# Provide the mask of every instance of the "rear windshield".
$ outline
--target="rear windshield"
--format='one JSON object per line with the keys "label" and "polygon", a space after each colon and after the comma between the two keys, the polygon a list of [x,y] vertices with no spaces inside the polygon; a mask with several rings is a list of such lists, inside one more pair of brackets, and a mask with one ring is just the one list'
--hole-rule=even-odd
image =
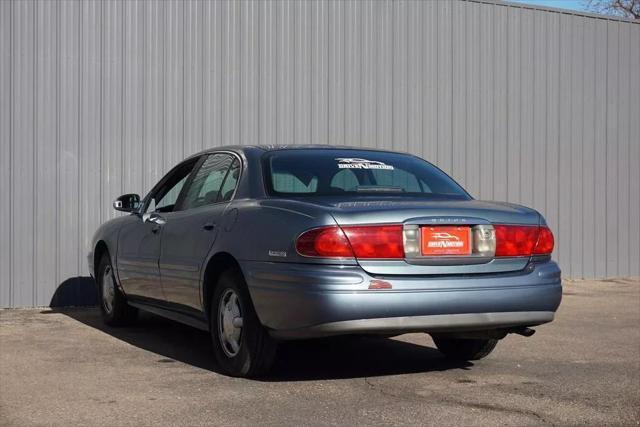
{"label": "rear windshield", "polygon": [[395,153],[361,150],[337,150],[297,149],[275,151],[266,154],[264,160],[266,180],[269,193],[273,195],[302,196],[336,196],[348,194],[364,194],[409,195],[426,197],[443,196],[459,199],[469,199],[468,194],[451,178],[439,169],[427,162],[411,155]]}

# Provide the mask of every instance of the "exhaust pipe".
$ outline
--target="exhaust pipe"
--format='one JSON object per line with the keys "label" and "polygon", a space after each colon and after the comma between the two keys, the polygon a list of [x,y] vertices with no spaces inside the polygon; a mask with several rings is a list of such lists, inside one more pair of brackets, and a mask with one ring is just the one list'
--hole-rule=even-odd
{"label": "exhaust pipe", "polygon": [[515,333],[525,337],[530,337],[535,334],[536,331],[532,329],[527,327],[522,327],[524,328],[520,328],[513,330],[513,333]]}

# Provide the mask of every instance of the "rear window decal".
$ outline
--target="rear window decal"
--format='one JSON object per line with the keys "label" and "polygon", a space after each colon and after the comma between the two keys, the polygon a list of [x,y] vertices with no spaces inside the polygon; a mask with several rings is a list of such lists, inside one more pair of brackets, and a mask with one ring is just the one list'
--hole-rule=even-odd
{"label": "rear window decal", "polygon": [[369,160],[360,158],[337,158],[334,160],[338,161],[338,169],[373,169],[392,170],[395,168],[393,166],[385,164],[385,163],[378,161]]}

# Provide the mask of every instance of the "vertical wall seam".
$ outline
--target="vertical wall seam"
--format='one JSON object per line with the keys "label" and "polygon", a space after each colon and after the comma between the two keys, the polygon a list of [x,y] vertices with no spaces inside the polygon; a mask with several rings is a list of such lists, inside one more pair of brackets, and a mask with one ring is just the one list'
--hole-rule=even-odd
{"label": "vertical wall seam", "polygon": [[[595,172],[596,158],[596,147],[599,142],[596,136],[596,121],[595,119],[597,115],[595,105],[594,108],[592,124],[593,130],[593,139],[592,162],[593,168],[591,171],[591,181],[592,197],[594,205],[593,224],[597,224],[597,217],[595,213],[596,189],[596,176]],[[594,102],[598,99],[597,94],[597,65],[598,63],[597,59],[598,55],[594,50],[592,68],[593,66],[593,98]],[[593,270],[592,277],[597,277],[596,257],[597,259],[595,244],[590,250],[591,254],[591,263]],[[594,29],[597,28],[594,24]]]}
{"label": "vertical wall seam", "polygon": [[141,59],[141,109],[140,113],[141,121],[141,157],[139,171],[140,169],[142,191],[146,192],[147,187],[146,182],[145,166],[146,124],[146,91],[147,79],[146,77],[148,72],[147,67],[147,53],[149,48],[147,44],[147,29],[148,29],[146,8],[141,10],[140,5],[147,6],[147,3],[137,3],[138,7],[138,13],[142,13],[142,24]]}
{"label": "vertical wall seam", "polygon": [[[327,140],[322,143],[330,143],[330,126],[331,122],[330,118],[331,90],[331,82],[330,78],[331,64],[331,43],[329,42],[330,36],[330,31],[331,13],[327,7],[326,12],[327,19],[326,20],[326,50],[327,48],[326,81],[327,84],[326,89],[326,100],[327,98],[326,107],[327,118],[326,123],[326,136]],[[276,123],[278,117],[277,106],[276,102]],[[276,78],[276,93],[278,93],[277,80]],[[277,138],[277,133],[276,134],[276,140]],[[276,68],[277,71],[277,65]]]}
{"label": "vertical wall seam", "polygon": [[82,105],[82,85],[84,76],[82,70],[82,43],[83,39],[82,22],[83,11],[85,3],[78,3],[78,20],[77,24],[78,44],[78,58],[77,62],[78,72],[78,89],[77,140],[76,175],[77,181],[76,185],[77,193],[77,222],[76,226],[77,236],[77,270],[76,275],[81,277],[82,269],[82,254],[86,249],[82,238],[81,203],[80,201],[84,199],[82,193],[81,187],[82,177],[81,161],[83,152],[82,147],[81,123]]}
{"label": "vertical wall seam", "polygon": [[[570,23],[569,28],[570,33],[568,42],[570,53],[569,67],[568,74],[570,79],[568,83],[570,95],[569,94],[568,131],[568,141],[563,142],[569,144],[568,151],[572,153],[574,135],[573,134],[573,119],[574,99],[572,91],[573,87],[574,57],[574,45],[575,31],[572,16],[568,17]],[[572,243],[573,227],[569,225],[566,232],[568,237],[569,244],[563,244],[565,255],[564,259],[568,260],[564,265],[564,270],[569,270],[570,275],[573,271]],[[571,193],[574,185],[573,178],[573,168],[574,156],[570,155],[568,162],[569,171],[568,178],[569,182],[568,185]],[[570,194],[568,197],[569,211],[570,218],[574,214],[573,198]]]}
{"label": "vertical wall seam", "polygon": [[[495,170],[496,135],[497,132],[496,127],[496,96],[495,92],[496,86],[495,82],[496,80],[496,73],[494,70],[491,77],[491,89],[492,93],[491,100],[491,104],[492,118],[490,143],[491,165],[491,187],[489,195],[492,200],[495,196],[495,173],[492,171]],[[491,63],[495,65],[497,56],[494,40],[495,40],[496,24],[497,19],[495,13],[497,9],[493,4],[491,8],[492,13],[490,15],[491,17],[490,22],[491,32],[490,39],[494,46],[491,50]]]}
{"label": "vertical wall seam", "polygon": [[[556,177],[560,178],[560,164],[561,166],[560,158],[561,146],[560,131],[561,127],[560,109],[561,103],[560,99],[561,85],[561,65],[562,51],[561,53],[562,42],[561,17],[558,17],[557,48],[557,70],[558,74],[557,79],[556,102],[557,112],[556,116],[557,122],[557,141],[558,141],[556,149]],[[558,225],[557,233],[559,234],[560,228],[560,199],[561,201],[560,184],[561,180],[557,179],[555,184],[556,186],[556,194],[559,196],[556,202],[556,206]],[[556,251],[556,257],[560,254]]]}
{"label": "vertical wall seam", "polygon": [[185,142],[186,104],[186,63],[185,59],[187,30],[186,32],[187,27],[186,22],[187,11],[185,7],[185,3],[181,2],[178,6],[182,8],[183,21],[182,36],[182,95],[181,93],[182,101],[182,154],[181,161],[185,156]]}
{"label": "vertical wall seam", "polygon": [[[126,41],[127,21],[124,15],[125,4],[120,2],[120,22],[122,27],[121,32],[121,43],[120,52],[121,62],[120,66],[121,70],[120,93],[120,145],[120,163],[121,165],[125,164],[124,158],[125,156],[125,130],[126,124],[125,107],[125,92],[127,80],[126,71],[126,65],[127,59],[125,41]],[[120,194],[124,194],[125,177],[126,167],[120,167]]]}
{"label": "vertical wall seam", "polygon": [[[607,52],[605,52],[605,97],[604,101],[605,105],[604,139],[605,146],[604,153],[605,158],[604,161],[605,170],[604,175],[605,183],[604,188],[606,194],[608,187],[608,149],[609,143],[608,120],[609,110],[608,112],[609,90],[609,57],[608,53],[609,45],[609,24],[607,23],[605,30],[605,44]],[[608,258],[609,248],[607,243],[605,240],[604,249],[604,273],[605,277],[609,275]],[[604,224],[605,230],[608,223],[608,209],[604,209]],[[605,205],[606,203],[606,195],[605,197]]]}
{"label": "vertical wall seam", "polygon": [[[533,49],[531,53],[532,85],[531,89],[532,99],[532,127],[531,142],[535,148],[536,142],[533,136],[534,136],[533,129],[537,126],[534,120],[536,104],[535,101],[536,79],[537,75],[536,70],[536,57],[538,42],[537,44],[536,29],[536,17],[532,14],[531,21],[531,28]],[[532,171],[531,180],[529,184],[531,197],[530,201],[533,205],[535,202],[535,188],[534,183],[535,179],[536,163],[537,156],[535,154],[535,150],[532,150],[533,155],[531,157],[531,169]]]}
{"label": "vertical wall seam", "polygon": [[56,233],[55,278],[56,284],[60,284],[60,238],[60,177],[60,112],[61,108],[60,101],[60,80],[61,76],[60,67],[61,67],[60,60],[61,55],[60,42],[60,35],[61,29],[60,22],[61,8],[59,3],[56,3],[56,62],[55,71],[56,75],[54,80],[56,88],[56,164],[56,212],[55,216],[56,220]]}
{"label": "vertical wall seam", "polygon": [[[9,173],[9,200],[13,200],[13,173],[14,137],[13,139],[14,127],[13,122],[14,116],[13,111],[14,95],[13,78],[14,56],[13,58],[14,27],[13,23],[14,17],[14,2],[9,2],[9,12],[10,16],[9,21],[9,107]],[[14,298],[13,263],[13,203],[9,211],[9,249],[8,253],[9,263],[9,280],[8,307],[14,307]]]}
{"label": "vertical wall seam", "polygon": [[[238,142],[241,146],[245,144],[245,139],[243,136],[243,114],[245,103],[244,99],[243,74],[245,70],[244,63],[244,32],[241,25],[237,25],[236,30],[238,34],[239,58],[240,68],[238,71],[238,91],[239,95],[238,104],[238,110],[241,114],[238,114]],[[242,23],[242,12],[244,7],[248,7],[248,4],[241,4],[242,8],[237,13],[236,19]],[[248,11],[246,19],[248,20]],[[293,108],[295,114],[295,107],[294,109]],[[293,123],[295,123],[294,119]],[[294,76],[295,78],[295,71]]]}
{"label": "vertical wall seam", "polygon": [[205,106],[206,82],[205,75],[206,71],[205,50],[205,25],[203,24],[202,17],[204,10],[203,6],[205,3],[199,0],[198,5],[199,13],[196,13],[197,19],[201,19],[200,24],[198,29],[199,31],[197,38],[200,44],[201,56],[200,55],[201,60],[200,85],[201,90],[200,105],[200,134],[201,138],[200,145],[200,149],[203,150],[205,142],[205,133],[204,124],[206,120],[205,115]]}
{"label": "vertical wall seam", "polygon": [[395,69],[396,65],[395,44],[396,18],[396,3],[390,3],[391,5],[390,31],[391,41],[391,50],[390,54],[391,62],[391,85],[390,83],[391,90],[390,99],[391,109],[391,116],[390,120],[391,128],[390,132],[391,138],[391,149],[395,149],[397,142],[395,139],[395,110],[396,82]]}
{"label": "vertical wall seam", "polygon": [[[100,4],[99,31],[100,43],[99,64],[100,64],[99,71],[100,75],[99,80],[100,91],[99,96],[99,150],[98,148],[99,156],[99,175],[100,181],[99,185],[100,203],[104,203],[103,166],[103,160],[104,156],[103,149],[103,133],[104,129],[103,112],[104,73],[103,71],[104,59],[104,39],[103,35],[104,31],[104,6],[105,2],[101,2]],[[100,221],[102,224],[104,217],[103,215],[104,207],[100,207],[99,212]]]}
{"label": "vertical wall seam", "polygon": [[[258,140],[255,142],[258,144],[262,143],[262,138],[261,140],[262,133],[261,131],[263,127],[262,120],[263,120],[262,113],[262,96],[263,88],[262,79],[263,75],[262,52],[262,32],[263,20],[259,13],[257,16],[257,31],[258,35],[257,52],[257,64],[258,62],[257,71],[258,69],[257,78],[258,85],[257,92],[257,127],[258,131],[257,134]],[[313,99],[311,99],[311,111],[313,108]],[[313,124],[310,120],[310,128],[313,129]],[[259,4],[259,9],[265,5],[263,4]],[[313,80],[311,78],[311,84],[313,84]],[[313,91],[311,91],[311,96],[313,96]],[[313,66],[311,68],[313,71]]]}
{"label": "vertical wall seam", "polygon": [[[510,91],[510,77],[509,73],[510,69],[510,52],[511,38],[506,36],[505,65],[505,94],[506,92],[505,103],[506,118],[505,129],[505,142],[504,175],[506,179],[505,186],[505,200],[509,202],[509,154],[510,128],[509,123],[510,111],[509,107]],[[509,29],[509,21],[511,8],[505,12],[505,20],[506,32],[508,35]]]}
{"label": "vertical wall seam", "polygon": [[[33,168],[32,177],[32,202],[34,207],[32,229],[33,234],[31,237],[32,249],[31,247],[32,259],[37,259],[36,254],[36,241],[38,234],[36,217],[38,210],[37,183],[37,155],[38,151],[37,130],[38,117],[37,104],[38,84],[37,86],[38,64],[38,36],[37,15],[39,4],[34,2],[33,17],[33,27],[34,25],[33,44],[34,65],[33,74],[33,91],[32,95],[33,109],[33,155],[32,164]],[[37,289],[37,262],[32,262],[32,305],[36,306],[38,301],[37,298],[38,294]]]}
{"label": "vertical wall seam", "polygon": [[[584,128],[585,106],[584,97],[585,87],[585,70],[587,66],[586,61],[586,43],[582,42],[582,49],[581,86],[580,84],[581,92],[581,114],[582,120],[580,144],[582,152],[582,166],[581,171],[584,171],[584,164],[585,160],[584,149]],[[581,179],[582,183],[581,188],[581,226],[582,236],[586,235],[585,234],[584,204],[586,189],[586,185],[584,185],[584,174],[582,174]],[[581,278],[584,277],[585,262],[584,250],[585,244],[584,239],[582,239],[580,251],[580,262],[581,270],[580,274]],[[585,40],[585,24],[583,19],[581,19],[582,29],[581,40]]]}
{"label": "vertical wall seam", "polygon": [[[548,176],[548,149],[549,131],[548,114],[545,110],[544,121],[545,125],[544,126],[544,147],[543,151],[544,155],[544,183],[545,193],[548,186],[547,178]],[[544,101],[543,105],[548,105],[549,101],[548,93],[549,81],[548,75],[549,73],[549,69],[545,63],[545,73],[546,77],[545,82]],[[548,26],[549,22],[548,15],[544,14],[544,29],[543,34],[544,40],[543,45],[546,49],[548,38],[549,30]],[[548,198],[545,196],[542,201],[543,210],[546,214],[548,209],[547,202]]]}
{"label": "vertical wall seam", "polygon": [[[455,124],[454,115],[454,89],[455,81],[451,76],[450,95],[450,103],[449,108],[450,112],[449,123],[450,130],[449,139],[449,160],[450,168],[449,173],[453,172],[454,144],[455,144],[454,137],[454,122]],[[451,48],[450,46],[450,75],[452,76],[454,69],[455,48],[454,37],[454,27],[453,10],[452,6],[449,10],[449,32]]]}
{"label": "vertical wall seam", "polygon": [[159,32],[162,37],[162,59],[161,76],[160,80],[162,83],[160,93],[161,91],[162,121],[162,133],[160,147],[161,145],[161,174],[164,174],[165,164],[165,159],[166,127],[167,123],[166,116],[166,66],[165,60],[166,52],[167,27],[166,16],[166,3],[160,3],[162,6],[162,15],[159,21],[162,22],[163,27]]}
{"label": "vertical wall seam", "polygon": [[[524,82],[521,82],[519,89],[518,98],[517,129],[515,132],[513,144],[518,146],[513,148],[519,155],[517,160],[518,164],[518,169],[517,174],[518,176],[517,185],[518,183],[516,200],[509,200],[512,202],[519,203],[522,190],[522,133],[523,111],[522,113],[523,102]],[[523,67],[522,63],[524,54],[522,47],[523,47],[523,8],[517,8],[518,24],[518,49],[517,62],[514,66],[516,73],[522,76],[523,74]]]}
{"label": "vertical wall seam", "polygon": [[[405,83],[405,89],[404,91],[406,95],[405,99],[406,105],[406,113],[404,122],[405,130],[405,140],[402,145],[406,147],[406,151],[410,151],[409,143],[410,139],[409,132],[410,134],[409,128],[411,105],[411,97],[409,96],[410,72],[410,67],[409,54],[415,54],[415,56],[419,57],[417,52],[413,53],[409,52],[409,48],[405,46],[406,50]],[[405,20],[406,42],[407,46],[410,42],[409,25],[409,13],[405,13]],[[417,63],[417,58],[413,60]]]}

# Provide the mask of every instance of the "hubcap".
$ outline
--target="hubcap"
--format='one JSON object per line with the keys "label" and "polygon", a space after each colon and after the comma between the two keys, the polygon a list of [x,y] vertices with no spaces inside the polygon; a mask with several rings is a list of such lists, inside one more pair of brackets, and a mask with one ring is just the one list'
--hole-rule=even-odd
{"label": "hubcap", "polygon": [[113,309],[113,305],[115,294],[115,287],[113,274],[111,266],[107,266],[104,271],[102,279],[102,299],[104,308],[107,313],[111,313]]}
{"label": "hubcap", "polygon": [[223,294],[218,307],[218,336],[223,350],[228,357],[233,357],[237,355],[240,349],[243,324],[243,320],[238,297],[235,291],[231,289],[227,289]]}

